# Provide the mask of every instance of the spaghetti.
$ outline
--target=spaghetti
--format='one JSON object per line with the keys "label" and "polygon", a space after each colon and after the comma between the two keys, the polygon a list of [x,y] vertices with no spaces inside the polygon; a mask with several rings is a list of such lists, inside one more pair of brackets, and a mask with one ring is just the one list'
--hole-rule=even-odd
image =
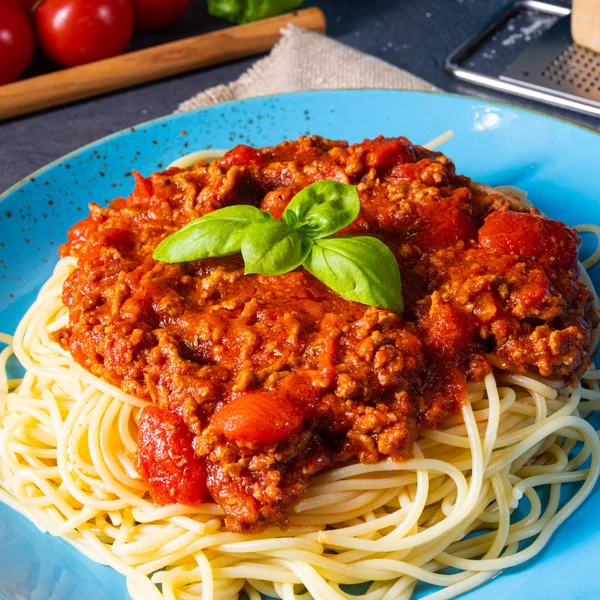
{"label": "spaghetti", "polygon": [[[596,430],[585,418],[600,408],[600,370],[589,369],[577,387],[531,375],[489,373],[482,382],[470,384],[461,413],[448,419],[442,429],[422,431],[410,460],[338,467],[312,477],[306,494],[290,508],[289,529],[270,528],[259,533],[232,533],[224,528],[222,509],[216,504],[155,506],[136,467],[137,421],[148,402],[127,394],[84,370],[51,336],[68,323],[69,313],[62,301],[63,283],[78,265],[74,257],[63,258],[18,327],[13,338],[2,334],[0,340],[7,345],[0,354],[0,499],[33,521],[42,530],[65,539],[94,561],[109,565],[126,576],[130,595],[137,600],[234,599],[243,589],[252,600],[263,594],[289,600],[339,600],[353,597],[343,586],[372,582],[362,597],[371,600],[409,599],[419,582],[442,588],[428,596],[433,600],[455,597],[489,580],[503,569],[525,562],[540,552],[556,529],[590,495],[600,472],[600,444]],[[9,380],[6,363],[13,352],[26,371],[22,380]],[[571,483],[579,487],[566,503],[561,504],[561,490]],[[583,263],[588,269],[600,260],[599,250]],[[599,227],[584,225],[577,230],[600,235]],[[550,490],[545,504],[537,492],[542,488]],[[583,281],[592,286],[584,270]]]}

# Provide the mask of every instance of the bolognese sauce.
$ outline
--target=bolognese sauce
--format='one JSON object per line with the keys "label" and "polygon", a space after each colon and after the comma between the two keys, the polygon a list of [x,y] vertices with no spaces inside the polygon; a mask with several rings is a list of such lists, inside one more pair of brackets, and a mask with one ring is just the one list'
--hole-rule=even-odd
{"label": "bolognese sauce", "polygon": [[[524,372],[575,382],[589,365],[591,331],[597,324],[590,293],[579,279],[577,260],[580,239],[571,228],[526,209],[514,210],[504,195],[471,184],[444,155],[414,145],[404,138],[378,138],[353,145],[312,136],[262,149],[237,146],[215,163],[200,163],[188,169],[172,168],[146,178],[137,173],[135,189],[128,198],[117,198],[106,208],[91,204],[90,216],[71,228],[61,254],[77,257],[78,265],[63,287],[63,300],[69,311],[69,324],[54,336],[82,367],[127,392],[155,403],[140,415],[138,463],[156,502],[196,504],[213,498],[224,510],[228,529],[244,532],[286,523],[287,506],[301,497],[311,476],[337,463],[407,458],[421,429],[439,427],[467,397],[467,382],[480,380],[491,370]],[[251,203],[279,218],[291,198],[308,184],[325,179],[356,185],[362,206],[358,218],[340,234],[366,234],[380,238],[393,251],[400,268],[405,309],[402,315],[343,299],[302,268],[279,276],[246,275],[239,255],[178,264],[157,263],[151,255],[161,240],[186,224],[220,207]]]}

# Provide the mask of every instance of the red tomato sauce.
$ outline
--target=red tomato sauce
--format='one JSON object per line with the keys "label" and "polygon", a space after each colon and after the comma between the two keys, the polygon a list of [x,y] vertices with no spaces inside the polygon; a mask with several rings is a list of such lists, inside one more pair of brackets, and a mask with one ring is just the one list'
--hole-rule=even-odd
{"label": "red tomato sauce", "polygon": [[[70,311],[69,324],[54,336],[84,369],[153,404],[140,417],[139,463],[156,503],[217,501],[225,511],[227,528],[247,532],[287,522],[287,507],[302,496],[311,476],[338,463],[406,459],[421,429],[440,427],[466,398],[467,382],[481,380],[491,369],[516,371],[576,382],[589,364],[590,333],[597,320],[587,288],[579,281],[576,260],[580,240],[570,228],[524,208],[516,212],[503,194],[483,192],[457,173],[449,158],[410,143],[406,138],[378,138],[354,145],[313,136],[261,149],[239,145],[213,164],[200,163],[188,169],[172,168],[146,178],[135,172],[135,188],[128,198],[117,198],[107,209],[93,204],[89,216],[70,230],[61,254],[76,256],[79,264],[64,286],[63,301]],[[240,255],[171,265],[155,261],[151,254],[161,240],[189,222],[216,209],[238,203],[255,205],[279,218],[293,196],[309,184],[326,178],[356,185],[361,203],[360,215],[342,234],[369,234],[385,241],[399,262],[405,308],[403,315],[345,300],[301,268],[281,276],[245,275]]]}

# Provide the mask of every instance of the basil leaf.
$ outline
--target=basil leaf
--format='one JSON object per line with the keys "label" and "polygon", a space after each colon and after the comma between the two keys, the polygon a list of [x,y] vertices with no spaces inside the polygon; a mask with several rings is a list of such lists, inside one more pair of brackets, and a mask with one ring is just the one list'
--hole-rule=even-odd
{"label": "basil leaf", "polygon": [[246,23],[277,15],[294,10],[302,4],[303,0],[208,0],[208,11],[211,15],[227,19],[237,23]]}
{"label": "basil leaf", "polygon": [[306,257],[312,244],[309,240],[303,240],[300,234],[281,221],[272,220],[252,224],[244,231],[241,248],[245,264],[245,274],[259,273],[269,275],[279,275],[290,271],[298,267]]}
{"label": "basil leaf", "polygon": [[191,222],[166,238],[158,245],[153,254],[153,258],[162,262],[175,263],[193,261],[199,259],[229,255],[240,251],[243,232],[250,224],[267,219],[267,214],[250,205],[237,205],[219,209]]}
{"label": "basil leaf", "polygon": [[282,218],[290,227],[297,228],[303,235],[312,239],[319,239],[330,235],[344,228],[354,221],[360,212],[360,203],[358,193],[355,186],[344,184],[334,181],[321,181],[312,184],[303,189],[290,201],[283,214]]}
{"label": "basil leaf", "polygon": [[324,284],[346,299],[382,308],[386,308],[398,313],[402,312],[403,306],[400,275],[397,262],[390,249],[378,239],[367,236],[340,236],[315,241],[309,255],[302,265]]}

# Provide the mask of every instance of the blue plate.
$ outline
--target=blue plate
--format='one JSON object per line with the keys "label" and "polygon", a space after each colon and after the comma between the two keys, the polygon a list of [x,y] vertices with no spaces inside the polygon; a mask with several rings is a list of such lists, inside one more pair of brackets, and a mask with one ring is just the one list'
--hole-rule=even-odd
{"label": "blue plate", "polygon": [[[458,171],[490,185],[511,184],[528,190],[532,201],[548,215],[570,224],[600,221],[600,201],[597,164],[600,153],[600,136],[593,131],[508,105],[489,103],[478,99],[437,94],[376,90],[311,92],[247,100],[164,118],[116,134],[59,159],[7,191],[0,199],[0,330],[11,333],[43,281],[49,276],[68,227],[86,215],[88,202],[105,203],[132,190],[132,168],[146,174],[159,170],[179,156],[197,149],[230,147],[241,142],[263,147],[301,135],[316,133],[330,138],[357,141],[380,134],[391,136],[404,135],[416,143],[424,143],[450,128],[457,134],[442,150],[455,160]],[[127,600],[124,577],[85,558],[63,541],[40,533],[32,524],[8,508],[0,504],[0,598],[7,600]],[[483,587],[466,595],[470,599],[547,598],[600,599],[600,510],[600,489],[559,530],[539,557],[520,567],[507,571]],[[596,286],[600,288],[600,267],[592,272]],[[584,239],[584,251],[591,252],[591,242]]]}

